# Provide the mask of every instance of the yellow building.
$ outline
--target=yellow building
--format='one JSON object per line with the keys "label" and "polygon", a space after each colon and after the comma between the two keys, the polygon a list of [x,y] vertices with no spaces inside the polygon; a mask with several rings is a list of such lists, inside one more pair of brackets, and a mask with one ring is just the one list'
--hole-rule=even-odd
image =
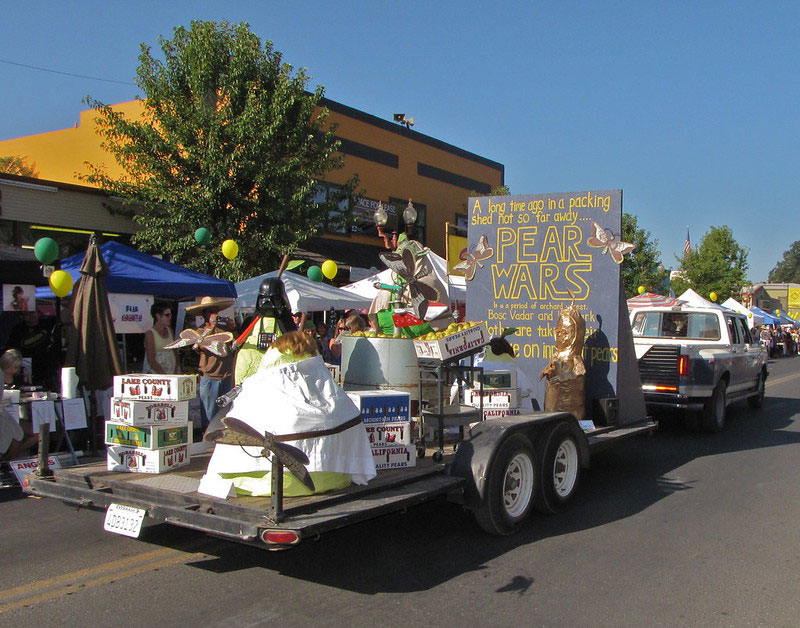
{"label": "yellow building", "polygon": [[[320,238],[312,238],[302,247],[312,259],[332,258],[341,265],[363,267],[378,265],[377,254],[382,248],[372,221],[372,214],[380,200],[391,216],[400,216],[411,198],[418,213],[414,236],[443,256],[445,247],[445,223],[465,222],[466,202],[471,193],[486,194],[504,183],[504,165],[397,124],[324,98],[321,104],[331,111],[329,119],[336,126],[345,168],[328,174],[324,184],[341,184],[354,173],[358,173],[365,200],[350,209],[358,218],[358,224],[348,233],[326,233]],[[115,202],[79,180],[79,175],[88,173],[87,163],[105,166],[113,176],[122,172],[111,156],[101,148],[93,110],[80,112],[80,121],[74,127],[0,142],[0,156],[18,155],[35,165],[39,179],[0,175],[0,242],[27,246],[45,234],[41,227],[68,227],[80,230],[104,230],[125,235],[134,233],[138,227],[129,220],[110,214],[105,207]],[[141,101],[114,104],[115,109],[129,116],[139,115]],[[67,195],[85,194],[85,202],[61,202]]]}

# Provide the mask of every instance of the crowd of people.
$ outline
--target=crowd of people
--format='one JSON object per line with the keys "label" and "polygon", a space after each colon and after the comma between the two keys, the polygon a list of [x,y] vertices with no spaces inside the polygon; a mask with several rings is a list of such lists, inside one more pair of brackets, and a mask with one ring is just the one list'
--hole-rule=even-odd
{"label": "crowd of people", "polygon": [[762,326],[758,336],[762,345],[767,348],[770,359],[771,358],[794,355],[798,354],[798,346],[800,346],[800,330],[788,327],[781,328],[768,325]]}

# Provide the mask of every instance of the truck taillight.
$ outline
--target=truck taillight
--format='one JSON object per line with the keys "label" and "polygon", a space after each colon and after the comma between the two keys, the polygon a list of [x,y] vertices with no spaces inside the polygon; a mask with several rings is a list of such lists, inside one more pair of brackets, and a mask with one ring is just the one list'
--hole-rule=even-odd
{"label": "truck taillight", "polygon": [[678,366],[678,372],[679,376],[689,376],[689,367],[690,363],[689,360],[689,356],[685,355],[681,355],[679,359]]}
{"label": "truck taillight", "polygon": [[289,530],[263,530],[260,535],[263,542],[269,545],[294,545],[300,542],[300,536],[297,532]]}

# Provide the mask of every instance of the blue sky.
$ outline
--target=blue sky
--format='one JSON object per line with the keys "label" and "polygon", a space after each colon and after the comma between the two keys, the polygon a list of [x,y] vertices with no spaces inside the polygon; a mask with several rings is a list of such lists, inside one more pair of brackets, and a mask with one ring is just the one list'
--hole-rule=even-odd
{"label": "blue sky", "polygon": [[388,120],[397,111],[415,117],[416,130],[504,164],[512,195],[622,188],[624,208],[658,239],[664,265],[675,268],[689,226],[693,245],[713,226],[729,225],[739,243],[749,249],[750,280],[763,280],[800,233],[797,227],[800,81],[796,78],[800,47],[800,2],[683,1],[530,2],[403,2],[181,1],[36,1],[3,3],[0,46],[1,60],[129,83],[125,85],[47,73],[0,62],[0,140],[69,127],[76,123],[86,94],[111,104],[140,95],[133,83],[140,42],[158,49],[157,38],[195,19],[246,21],[262,39],[270,39],[291,65],[308,67],[312,87],[323,84],[327,97]]}

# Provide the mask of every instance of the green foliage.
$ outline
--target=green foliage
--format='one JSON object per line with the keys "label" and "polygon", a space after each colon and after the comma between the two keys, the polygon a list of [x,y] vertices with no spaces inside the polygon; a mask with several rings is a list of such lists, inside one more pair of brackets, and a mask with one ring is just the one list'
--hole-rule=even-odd
{"label": "green foliage", "polygon": [[795,241],[788,250],[784,252],[782,260],[769,272],[768,279],[770,283],[800,283],[800,241]]}
{"label": "green foliage", "polygon": [[19,156],[7,156],[5,157],[0,157],[0,173],[31,177],[38,177],[38,173],[36,170],[35,164],[27,162],[27,158]]}
{"label": "green foliage", "polygon": [[622,241],[635,244],[636,248],[629,254],[625,256],[621,265],[621,278],[627,299],[638,294],[638,286],[644,286],[647,291],[660,293],[668,282],[669,272],[662,266],[658,247],[658,239],[653,239],[650,232],[638,226],[637,216],[623,212],[622,217],[622,230],[621,237]]}
{"label": "green foliage", "polygon": [[731,296],[738,298],[742,287],[748,284],[746,278],[748,250],[737,243],[729,226],[713,227],[706,233],[698,246],[692,249],[681,258],[676,258],[680,261],[684,279],[673,280],[673,288],[678,295],[690,287],[707,299],[712,291],[717,293],[720,304]]}
{"label": "green foliage", "polygon": [[[145,94],[144,119],[128,119],[105,104],[89,99],[88,104],[99,109],[98,123],[105,150],[111,152],[126,174],[114,179],[101,167],[91,166],[85,179],[126,200],[123,207],[143,229],[133,239],[141,249],[159,253],[184,266],[236,281],[277,267],[277,259],[323,228],[330,211],[349,198],[357,182],[356,176],[328,197],[314,199],[315,180],[342,166],[332,128],[327,123],[328,111],[314,112],[324,90],[319,86],[313,94],[306,91],[308,79],[304,69],[294,71],[268,41],[262,42],[246,25],[196,21],[188,28],[175,28],[172,39],[159,38],[164,61],[154,59],[148,46],[142,45],[136,81]],[[220,253],[220,244],[229,237],[239,244],[239,256],[230,262]],[[212,233],[210,247],[198,246],[192,234],[202,226]]]}

